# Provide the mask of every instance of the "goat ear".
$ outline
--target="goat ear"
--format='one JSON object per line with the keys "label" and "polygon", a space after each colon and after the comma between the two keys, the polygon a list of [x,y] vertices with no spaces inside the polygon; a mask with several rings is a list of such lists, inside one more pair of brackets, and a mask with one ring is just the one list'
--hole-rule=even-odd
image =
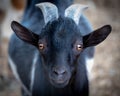
{"label": "goat ear", "polygon": [[112,29],[110,25],[106,25],[98,29],[87,35],[83,37],[83,42],[84,48],[92,46],[95,46],[105,40],[106,38],[110,33]]}
{"label": "goat ear", "polygon": [[15,21],[14,20],[11,24],[11,27],[17,36],[22,40],[35,46],[37,46],[39,37],[38,35],[32,32],[17,22]]}

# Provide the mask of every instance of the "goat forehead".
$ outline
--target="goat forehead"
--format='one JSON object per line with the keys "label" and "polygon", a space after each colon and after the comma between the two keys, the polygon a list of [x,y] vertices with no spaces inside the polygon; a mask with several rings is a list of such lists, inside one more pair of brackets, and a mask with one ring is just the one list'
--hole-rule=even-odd
{"label": "goat forehead", "polygon": [[76,39],[78,39],[82,41],[82,36],[81,36],[79,28],[72,19],[63,17],[59,17],[61,18],[57,18],[59,19],[52,22],[49,22],[45,27],[43,31],[42,30],[41,38],[45,38],[44,37],[48,40],[45,41],[49,44],[49,46],[55,47],[53,48],[57,48],[61,50],[61,49],[63,50],[65,48],[70,48],[72,44],[73,44]]}
{"label": "goat forehead", "polygon": [[[58,20],[53,23],[53,28],[52,28],[54,32],[53,36],[52,34],[53,38],[54,39],[58,41],[60,40],[63,41],[67,41],[65,42],[70,41],[71,41],[71,40],[79,37],[80,39],[81,36],[80,31],[78,27],[74,22],[75,21],[70,20],[72,19],[66,18],[68,19],[64,18],[59,18]],[[55,25],[57,26],[54,26]]]}
{"label": "goat forehead", "polygon": [[72,19],[63,17],[59,17],[58,19],[52,22],[49,22],[43,29],[41,33],[43,34],[41,35],[47,35],[51,37],[55,36],[58,37],[63,37],[63,38],[67,37],[71,37],[76,34],[80,34],[79,30],[80,32],[79,28]]}
{"label": "goat forehead", "polygon": [[[53,22],[53,25],[54,29],[56,30],[54,30],[56,35],[57,34],[60,36],[71,36],[75,34],[77,34],[77,32],[79,32],[78,26],[76,25],[74,21],[69,18],[59,18],[57,21]],[[54,27],[54,26],[55,24],[56,26]]]}

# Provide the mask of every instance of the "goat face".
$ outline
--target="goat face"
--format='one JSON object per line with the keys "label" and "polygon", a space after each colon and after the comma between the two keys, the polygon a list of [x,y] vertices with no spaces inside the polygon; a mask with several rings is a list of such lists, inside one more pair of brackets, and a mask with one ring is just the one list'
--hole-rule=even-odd
{"label": "goat face", "polygon": [[78,58],[80,53],[82,50],[83,45],[82,40],[82,36],[81,36],[78,28],[75,23],[74,23],[72,19],[65,18],[61,18],[61,16],[59,19],[47,24],[43,30],[42,31],[39,37],[39,43],[38,41],[39,48],[41,55],[42,59],[42,63],[44,67],[46,72],[45,72],[48,76],[50,81],[53,85],[58,87],[62,87],[66,86],[71,78],[71,74],[72,75],[74,71],[76,66],[77,58]]}
{"label": "goat face", "polygon": [[18,23],[14,21],[12,22],[11,26],[13,30],[19,38],[26,42],[27,42],[37,47],[40,52],[42,61],[43,69],[44,67],[44,72],[50,83],[56,87],[61,88],[65,87],[69,83],[72,78],[75,71],[77,71],[76,69],[77,65],[77,61],[80,56],[80,53],[87,47],[94,46],[98,44],[104,40],[109,34],[111,31],[111,27],[108,25],[104,26],[97,30],[85,36],[81,36],[79,28],[73,20],[69,18],[65,17],[59,17],[58,19],[48,23],[46,25],[42,30],[40,33],[40,35],[38,35],[32,32]]}

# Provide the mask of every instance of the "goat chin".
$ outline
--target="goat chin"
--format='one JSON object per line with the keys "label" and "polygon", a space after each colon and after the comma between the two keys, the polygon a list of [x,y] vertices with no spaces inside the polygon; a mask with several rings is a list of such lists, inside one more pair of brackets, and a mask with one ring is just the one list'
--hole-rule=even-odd
{"label": "goat chin", "polygon": [[66,81],[60,80],[53,80],[51,79],[50,81],[53,86],[57,88],[63,88],[67,86],[69,82],[69,80],[64,80]]}

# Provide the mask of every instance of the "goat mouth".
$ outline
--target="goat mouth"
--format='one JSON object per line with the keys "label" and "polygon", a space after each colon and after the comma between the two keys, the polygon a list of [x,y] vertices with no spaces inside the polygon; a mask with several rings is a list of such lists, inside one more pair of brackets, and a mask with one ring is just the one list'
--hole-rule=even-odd
{"label": "goat mouth", "polygon": [[52,85],[58,88],[62,88],[66,86],[69,82],[69,80],[60,80],[62,79],[57,80],[51,79],[51,81]]}

